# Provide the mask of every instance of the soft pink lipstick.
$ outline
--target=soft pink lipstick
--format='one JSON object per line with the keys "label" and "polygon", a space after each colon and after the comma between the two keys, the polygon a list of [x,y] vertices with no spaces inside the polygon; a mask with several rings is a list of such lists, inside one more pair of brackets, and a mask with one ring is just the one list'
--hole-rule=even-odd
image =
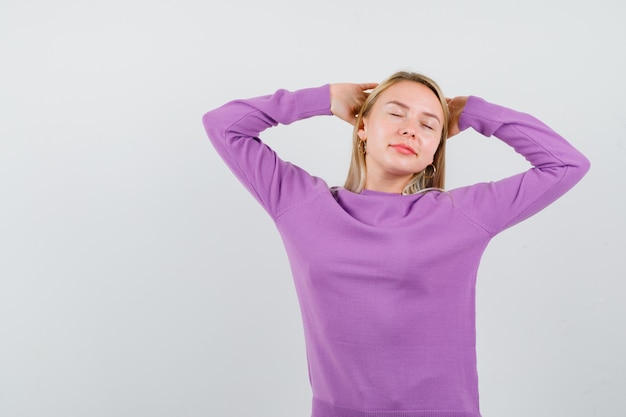
{"label": "soft pink lipstick", "polygon": [[405,144],[399,143],[401,144],[396,144],[388,145],[393,148],[398,152],[407,155],[417,155],[417,154],[414,149],[409,146]]}

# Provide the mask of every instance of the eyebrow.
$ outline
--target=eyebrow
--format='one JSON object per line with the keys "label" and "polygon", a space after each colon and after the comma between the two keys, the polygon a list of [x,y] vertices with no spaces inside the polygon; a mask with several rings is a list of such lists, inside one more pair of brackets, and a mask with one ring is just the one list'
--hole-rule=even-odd
{"label": "eyebrow", "polygon": [[[387,105],[389,104],[393,104],[398,106],[406,110],[409,110],[410,108],[409,106],[401,102],[395,100],[391,100],[386,103]],[[436,119],[440,124],[441,122],[439,118],[436,114],[425,111],[421,113],[429,117]]]}

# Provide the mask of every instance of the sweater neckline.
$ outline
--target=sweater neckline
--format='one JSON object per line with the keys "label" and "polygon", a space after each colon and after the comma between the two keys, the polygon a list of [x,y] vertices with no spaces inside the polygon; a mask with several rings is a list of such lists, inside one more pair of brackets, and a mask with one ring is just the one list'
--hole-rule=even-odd
{"label": "sweater neckline", "polygon": [[383,196],[399,197],[403,197],[404,196],[400,193],[395,193],[380,191],[365,189],[363,189],[360,194],[362,195]]}

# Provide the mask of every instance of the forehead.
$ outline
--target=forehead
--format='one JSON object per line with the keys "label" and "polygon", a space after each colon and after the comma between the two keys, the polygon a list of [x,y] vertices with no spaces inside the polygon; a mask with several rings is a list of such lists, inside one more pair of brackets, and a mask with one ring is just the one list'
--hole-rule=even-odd
{"label": "forehead", "polygon": [[440,101],[432,90],[425,85],[414,81],[403,80],[392,85],[383,91],[378,98],[374,106],[383,106],[388,103],[395,101],[403,104],[411,110],[418,111],[426,111],[437,114],[442,118],[443,112]]}

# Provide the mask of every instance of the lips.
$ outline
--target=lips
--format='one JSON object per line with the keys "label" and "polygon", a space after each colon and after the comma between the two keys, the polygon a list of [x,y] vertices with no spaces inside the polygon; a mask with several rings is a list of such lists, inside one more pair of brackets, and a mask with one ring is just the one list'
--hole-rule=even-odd
{"label": "lips", "polygon": [[408,145],[400,143],[398,144],[391,144],[390,146],[400,153],[407,155],[417,155],[417,153],[413,148]]}

